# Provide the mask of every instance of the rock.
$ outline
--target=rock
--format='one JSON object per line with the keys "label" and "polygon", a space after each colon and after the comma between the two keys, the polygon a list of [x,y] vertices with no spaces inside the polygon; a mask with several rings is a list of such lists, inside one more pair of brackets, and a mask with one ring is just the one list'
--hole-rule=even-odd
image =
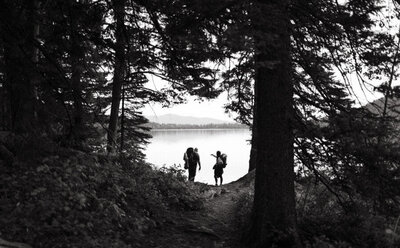
{"label": "rock", "polygon": [[217,191],[212,189],[210,190],[209,190],[205,192],[204,191],[204,196],[206,199],[210,199],[214,198],[214,197],[217,193]]}
{"label": "rock", "polygon": [[221,194],[226,194],[232,192],[224,188],[221,189]]}
{"label": "rock", "polygon": [[205,226],[201,225],[195,226],[189,226],[191,225],[187,226],[184,229],[186,232],[197,233],[205,235],[207,235],[211,236],[220,240],[222,240],[222,237],[215,233],[214,230],[211,229]]}

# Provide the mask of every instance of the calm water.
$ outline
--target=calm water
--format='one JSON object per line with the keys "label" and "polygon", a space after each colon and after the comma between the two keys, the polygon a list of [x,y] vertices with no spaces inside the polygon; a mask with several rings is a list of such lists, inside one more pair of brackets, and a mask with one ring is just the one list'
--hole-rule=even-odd
{"label": "calm water", "polygon": [[179,165],[183,168],[183,155],[188,147],[197,147],[199,150],[201,165],[201,170],[197,172],[195,180],[203,183],[214,184],[213,170],[212,168],[215,163],[215,158],[209,154],[215,154],[217,150],[228,155],[227,164],[223,176],[225,184],[236,180],[243,176],[247,173],[250,150],[249,140],[251,136],[250,131],[246,129],[217,129],[189,130],[185,130],[152,130],[153,137],[145,152],[147,156],[147,161],[158,166],[164,165],[169,166],[174,164]]}

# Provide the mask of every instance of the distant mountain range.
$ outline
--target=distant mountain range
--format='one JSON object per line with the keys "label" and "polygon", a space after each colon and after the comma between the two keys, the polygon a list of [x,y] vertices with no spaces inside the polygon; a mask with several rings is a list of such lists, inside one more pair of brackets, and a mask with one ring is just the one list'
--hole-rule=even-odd
{"label": "distant mountain range", "polygon": [[169,124],[190,125],[198,125],[217,124],[234,123],[233,121],[229,122],[217,119],[211,118],[200,117],[184,116],[172,114],[164,114],[166,115],[154,116],[146,116],[147,119],[151,122],[163,124]]}

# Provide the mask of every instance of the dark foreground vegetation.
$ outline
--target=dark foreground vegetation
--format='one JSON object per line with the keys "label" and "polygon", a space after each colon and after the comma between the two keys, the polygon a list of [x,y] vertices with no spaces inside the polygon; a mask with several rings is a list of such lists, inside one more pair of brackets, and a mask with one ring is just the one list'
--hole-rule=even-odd
{"label": "dark foreground vegetation", "polygon": [[170,212],[198,210],[204,206],[199,193],[200,188],[188,183],[178,168],[164,168],[156,170],[149,165],[142,163],[138,164],[128,157],[124,158],[110,157],[103,154],[92,154],[60,147],[45,139],[11,135],[6,137],[3,144],[14,154],[13,163],[0,159],[0,169],[2,173],[0,184],[1,191],[0,200],[1,204],[0,219],[0,237],[6,240],[23,242],[35,247],[146,247],[146,234],[151,229],[158,229],[173,216]]}
{"label": "dark foreground vegetation", "polygon": [[[369,206],[364,202],[360,196],[354,194],[354,200],[358,203],[350,209],[343,207],[337,200],[336,196],[327,190],[323,184],[317,182],[315,177],[301,179],[296,182],[295,193],[296,191],[296,211],[297,213],[299,233],[304,247],[312,248],[338,248],[385,247],[389,248],[394,247],[399,247],[400,243],[400,236],[398,233],[399,218],[398,217],[372,213]],[[251,216],[253,193],[252,187],[249,187],[247,191],[240,195],[236,205],[236,214],[235,223],[243,229],[249,225],[249,217]],[[276,236],[276,243],[282,237]],[[250,175],[250,179],[255,177]]]}
{"label": "dark foreground vegetation", "polygon": [[[14,154],[12,161],[0,160],[0,168],[2,172],[1,189],[0,233],[3,240],[22,242],[38,248],[69,247],[118,247],[247,247],[240,241],[249,225],[254,193],[254,171],[237,181],[221,187],[217,187],[188,182],[182,170],[174,167],[157,169],[144,163],[137,163],[129,157],[116,157],[95,153],[89,153],[61,147],[44,138],[9,135],[2,139],[2,145]],[[304,247],[326,248],[371,247],[390,248],[399,247],[398,218],[371,212],[371,208],[359,195],[353,194],[355,205],[345,207],[341,205],[337,198],[313,177],[298,179],[296,185],[296,196],[299,231]],[[216,224],[223,222],[222,228]],[[276,235],[277,243],[280,237]]]}

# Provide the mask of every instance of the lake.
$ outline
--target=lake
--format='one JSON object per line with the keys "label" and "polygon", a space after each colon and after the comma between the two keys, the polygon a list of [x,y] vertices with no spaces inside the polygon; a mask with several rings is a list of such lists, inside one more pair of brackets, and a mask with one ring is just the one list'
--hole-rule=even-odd
{"label": "lake", "polygon": [[164,165],[169,166],[176,164],[183,168],[183,155],[188,147],[198,148],[201,162],[201,170],[197,172],[195,181],[211,184],[215,184],[212,167],[215,163],[215,158],[209,154],[215,154],[218,149],[223,153],[227,154],[227,165],[223,173],[224,184],[234,181],[245,175],[248,169],[250,149],[250,145],[248,141],[251,137],[250,131],[246,129],[176,129],[172,130],[152,130],[152,138],[145,152],[148,162],[160,167]]}

